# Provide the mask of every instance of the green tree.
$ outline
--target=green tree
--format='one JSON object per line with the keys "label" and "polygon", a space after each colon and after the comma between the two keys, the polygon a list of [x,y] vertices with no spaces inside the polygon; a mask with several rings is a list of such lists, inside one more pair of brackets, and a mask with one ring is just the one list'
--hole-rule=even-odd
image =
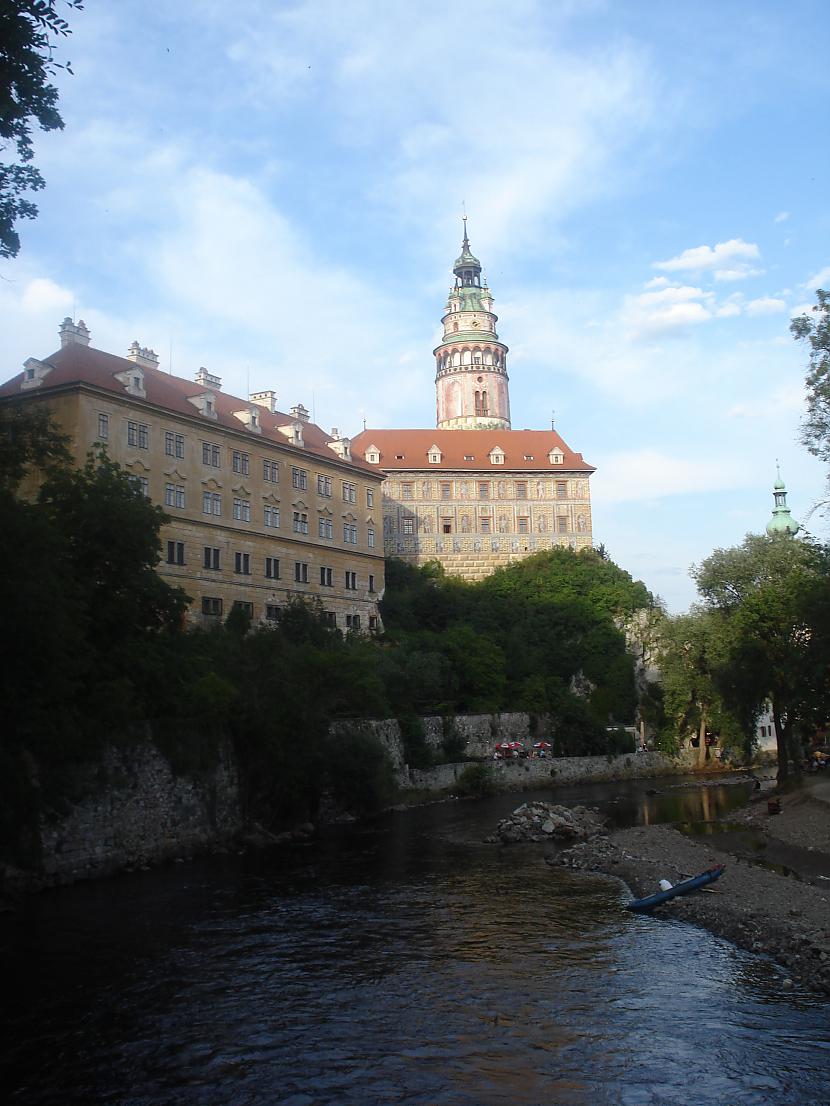
{"label": "green tree", "polygon": [[[38,209],[25,194],[41,190],[45,184],[42,174],[31,164],[34,156],[32,133],[33,122],[46,131],[63,128],[63,121],[57,109],[58,90],[49,80],[60,68],[71,73],[70,62],[60,63],[54,57],[55,41],[71,33],[68,22],[59,14],[57,0],[3,0],[0,10],[0,153],[12,146],[17,159],[0,164],[0,257],[15,257],[20,250],[20,238],[14,227],[18,220],[35,218]],[[66,7],[77,10],[83,9],[83,0],[63,0]]]}
{"label": "green tree", "polygon": [[830,293],[820,289],[816,291],[817,304],[812,307],[809,315],[805,313],[791,320],[790,330],[797,340],[807,342],[809,347],[809,368],[806,376],[807,414],[802,427],[802,441],[808,450],[826,462],[830,462]]}
{"label": "green tree", "polygon": [[778,746],[778,779],[783,782],[791,770],[799,772],[802,761],[801,743],[818,723],[826,721],[830,704],[830,552],[822,546],[785,537],[748,535],[740,547],[716,551],[692,572],[708,611],[720,618],[724,646],[714,674],[722,695],[744,728],[750,725],[765,698],[771,701]]}

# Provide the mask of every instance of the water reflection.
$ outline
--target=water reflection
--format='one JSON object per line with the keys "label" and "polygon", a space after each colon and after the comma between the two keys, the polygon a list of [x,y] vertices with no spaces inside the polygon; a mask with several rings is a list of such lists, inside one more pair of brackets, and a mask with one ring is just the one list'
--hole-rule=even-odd
{"label": "water reflection", "polygon": [[[373,827],[332,833],[310,847],[215,859],[61,891],[32,901],[26,918],[0,922],[5,988],[1,1058],[13,1102],[31,1105],[116,1102],[128,1106],[251,1106],[363,1106],[396,1103],[450,1106],[605,1106],[612,1103],[778,1104],[825,1101],[830,1013],[805,995],[783,997],[776,967],[681,923],[640,918],[621,909],[627,894],[616,881],[547,867],[538,848],[484,846],[481,840],[519,799],[501,796],[492,801],[443,805],[383,818]],[[572,789],[567,799],[619,810],[636,805],[636,789]],[[692,809],[691,796],[667,792],[647,797],[650,818]],[[708,812],[722,815],[732,800],[712,792]]]}

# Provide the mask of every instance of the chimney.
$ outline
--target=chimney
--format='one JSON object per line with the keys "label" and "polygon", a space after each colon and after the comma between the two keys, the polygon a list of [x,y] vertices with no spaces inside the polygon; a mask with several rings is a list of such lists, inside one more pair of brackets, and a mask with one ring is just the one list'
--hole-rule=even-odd
{"label": "chimney", "polygon": [[63,321],[59,328],[59,333],[61,341],[61,348],[73,344],[78,344],[84,346],[89,346],[90,342],[90,332],[83,320],[79,320],[78,325],[74,324],[70,317],[66,317]]}
{"label": "chimney", "polygon": [[201,386],[213,388],[221,391],[221,378],[210,374],[205,367],[200,367],[195,376],[195,382]]}
{"label": "chimney", "polygon": [[145,347],[140,347],[137,341],[133,341],[129,348],[126,359],[144,368],[158,368],[159,362],[159,357],[152,349]]}
{"label": "chimney", "polygon": [[250,401],[264,408],[273,414],[277,409],[277,396],[275,391],[271,390],[266,390],[258,392],[251,393],[249,397]]}
{"label": "chimney", "polygon": [[304,422],[309,422],[309,412],[302,404],[298,404],[290,409],[290,414],[297,420]]}

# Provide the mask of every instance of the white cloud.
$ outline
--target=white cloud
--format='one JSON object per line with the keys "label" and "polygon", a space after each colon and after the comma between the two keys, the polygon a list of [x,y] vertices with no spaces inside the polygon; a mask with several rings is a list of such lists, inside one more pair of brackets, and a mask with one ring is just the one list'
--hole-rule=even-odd
{"label": "white cloud", "polygon": [[669,278],[662,276],[658,276],[651,279],[644,284],[645,289],[662,288],[670,284]]}
{"label": "white cloud", "polygon": [[768,297],[761,297],[747,302],[745,309],[747,313],[752,316],[756,316],[777,313],[786,311],[786,304],[784,300],[778,298]]}
{"label": "white cloud", "polygon": [[768,420],[772,422],[780,418],[782,412],[800,413],[803,409],[804,397],[803,387],[800,381],[793,381],[783,386],[776,388],[763,395],[739,402],[726,411],[729,418],[743,420]]}
{"label": "white cloud", "polygon": [[616,453],[600,457],[597,472],[592,479],[592,494],[597,500],[606,502],[651,501],[669,496],[720,490],[743,482],[742,468],[740,464],[731,466],[725,465],[723,458],[704,459],[678,457],[653,448]]}
{"label": "white cloud", "polygon": [[31,280],[24,286],[20,301],[20,305],[23,311],[33,315],[49,314],[54,315],[61,311],[71,311],[74,300],[72,292],[59,286],[52,279],[39,277]]}
{"label": "white cloud", "polygon": [[666,272],[713,272],[716,280],[727,281],[741,279],[758,274],[762,271],[754,267],[749,263],[760,259],[760,251],[757,245],[738,239],[733,239],[711,246],[704,245],[684,250],[681,254],[668,260],[653,263],[653,267]]}
{"label": "white cloud", "polygon": [[626,297],[621,314],[630,337],[637,339],[664,332],[680,329],[706,321],[712,317],[714,294],[693,286],[669,286],[659,290]]}
{"label": "white cloud", "polygon": [[788,220],[790,217],[790,213],[787,211],[780,211],[774,218],[774,223],[781,223]]}
{"label": "white cloud", "polygon": [[810,291],[814,291],[819,288],[826,288],[830,281],[830,266],[826,266],[817,272],[803,283],[802,287]]}

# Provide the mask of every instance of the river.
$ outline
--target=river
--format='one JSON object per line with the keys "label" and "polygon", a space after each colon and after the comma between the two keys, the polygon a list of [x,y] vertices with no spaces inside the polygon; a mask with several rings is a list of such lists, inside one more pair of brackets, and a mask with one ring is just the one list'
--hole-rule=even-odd
{"label": "river", "polygon": [[784,990],[777,966],[678,921],[632,915],[622,909],[628,891],[617,881],[546,865],[542,846],[483,845],[499,818],[530,797],[600,805],[618,825],[647,821],[705,821],[721,817],[745,795],[737,786],[686,791],[666,782],[598,785],[435,805],[385,816],[373,824],[333,829],[313,843],[242,855],[214,856],[33,896],[22,913],[0,918],[0,953],[3,973],[1,1073],[12,1103],[33,1106],[112,1103],[122,1106],[491,1106],[667,1106],[755,1106],[830,1103],[830,1006],[797,990]]}

